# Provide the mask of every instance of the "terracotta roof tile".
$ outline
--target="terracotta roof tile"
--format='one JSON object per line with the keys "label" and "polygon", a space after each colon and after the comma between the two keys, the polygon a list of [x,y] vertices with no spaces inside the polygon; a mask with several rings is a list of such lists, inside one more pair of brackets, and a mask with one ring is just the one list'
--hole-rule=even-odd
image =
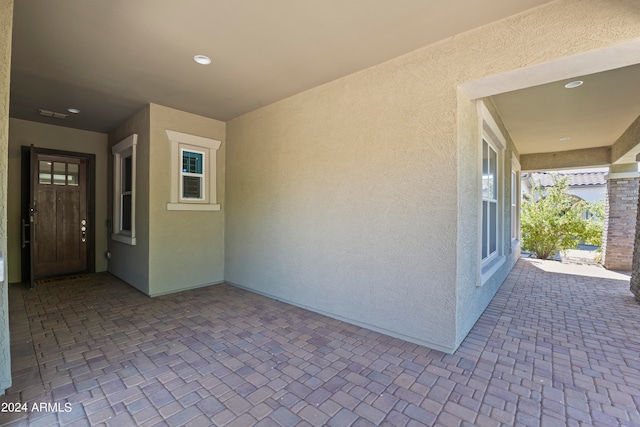
{"label": "terracotta roof tile", "polygon": [[559,177],[566,176],[570,176],[569,186],[585,186],[606,185],[606,180],[607,172],[592,172],[570,173],[559,173],[537,172],[531,174],[534,183],[539,183],[544,187],[549,187],[553,185],[553,176],[558,175]]}

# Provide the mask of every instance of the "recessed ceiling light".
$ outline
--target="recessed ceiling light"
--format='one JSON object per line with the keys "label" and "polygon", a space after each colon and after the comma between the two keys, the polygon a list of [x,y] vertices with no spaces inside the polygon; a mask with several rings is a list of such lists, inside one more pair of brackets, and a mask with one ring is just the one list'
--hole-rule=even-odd
{"label": "recessed ceiling light", "polygon": [[68,108],[67,111],[73,114],[77,114],[80,113],[80,110],[76,108]]}
{"label": "recessed ceiling light", "polygon": [[566,141],[571,140],[571,137],[564,137],[560,138],[560,141]]}
{"label": "recessed ceiling light", "polygon": [[198,55],[194,56],[194,61],[198,63],[198,64],[207,65],[211,63],[212,62],[210,58],[204,55]]}
{"label": "recessed ceiling light", "polygon": [[568,83],[564,85],[564,87],[569,89],[578,87],[582,85],[583,85],[584,82],[580,80],[576,80],[578,81],[573,81]]}

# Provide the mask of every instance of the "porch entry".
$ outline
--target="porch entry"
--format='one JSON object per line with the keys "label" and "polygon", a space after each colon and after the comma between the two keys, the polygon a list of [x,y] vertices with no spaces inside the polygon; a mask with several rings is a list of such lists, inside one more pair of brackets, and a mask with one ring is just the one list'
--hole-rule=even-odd
{"label": "porch entry", "polygon": [[[22,245],[23,251],[23,282],[26,281],[24,273],[28,273],[32,288],[35,280],[44,277],[91,271],[89,262],[92,245],[90,196],[91,158],[78,153],[54,152],[31,147],[29,151],[28,174],[24,170],[26,163],[23,150],[23,196],[27,195],[25,186],[28,186],[28,199],[23,201]],[[26,266],[25,257],[29,259]]]}

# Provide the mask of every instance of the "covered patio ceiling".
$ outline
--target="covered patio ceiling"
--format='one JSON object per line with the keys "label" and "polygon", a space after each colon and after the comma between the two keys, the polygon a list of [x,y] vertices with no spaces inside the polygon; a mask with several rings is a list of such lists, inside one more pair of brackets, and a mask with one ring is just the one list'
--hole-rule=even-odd
{"label": "covered patio ceiling", "polygon": [[[183,2],[160,0],[89,2],[82,0],[55,2],[24,0],[15,3],[12,62],[10,117],[107,133],[149,102],[225,121],[310,88],[375,65],[449,37],[541,5],[550,0],[492,0],[485,2],[406,0],[400,4],[381,0],[342,2],[335,0],[305,4],[292,0],[233,2],[194,0]],[[472,99],[491,96],[524,161],[536,159],[533,165],[547,168],[593,166],[633,162],[639,150],[628,141],[612,149],[640,114],[640,39],[625,46],[608,48],[608,53],[587,54],[487,78],[492,90],[483,90],[482,82],[469,82],[461,85]],[[578,151],[579,161],[556,165],[553,157],[530,157],[539,154]],[[204,67],[192,61],[195,54],[211,56],[212,64]],[[39,109],[66,114],[65,120],[37,114]],[[564,84],[579,80],[585,84],[566,90]],[[67,108],[78,108],[80,113],[69,113]],[[639,129],[631,129],[636,142]],[[481,90],[467,90],[479,83]]]}

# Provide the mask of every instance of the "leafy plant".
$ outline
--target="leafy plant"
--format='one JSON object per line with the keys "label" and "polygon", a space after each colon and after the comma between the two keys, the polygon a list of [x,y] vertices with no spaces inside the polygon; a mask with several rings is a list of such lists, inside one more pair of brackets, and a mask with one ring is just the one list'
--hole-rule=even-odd
{"label": "leafy plant", "polygon": [[[531,195],[525,195],[522,205],[521,218],[522,249],[532,252],[539,259],[549,259],[559,252],[576,247],[580,241],[590,244],[600,245],[604,212],[604,203],[601,209],[599,204],[588,204],[567,193],[569,177],[559,177],[555,174],[553,186],[546,189],[536,182]],[[588,219],[583,219],[584,213],[588,211],[593,215]]]}
{"label": "leafy plant", "polygon": [[586,221],[586,228],[585,233],[582,237],[582,240],[589,245],[600,246],[602,242],[602,238],[604,225],[605,207],[605,200],[601,200],[596,202],[591,202],[586,204],[586,211],[588,215],[588,219]]}

